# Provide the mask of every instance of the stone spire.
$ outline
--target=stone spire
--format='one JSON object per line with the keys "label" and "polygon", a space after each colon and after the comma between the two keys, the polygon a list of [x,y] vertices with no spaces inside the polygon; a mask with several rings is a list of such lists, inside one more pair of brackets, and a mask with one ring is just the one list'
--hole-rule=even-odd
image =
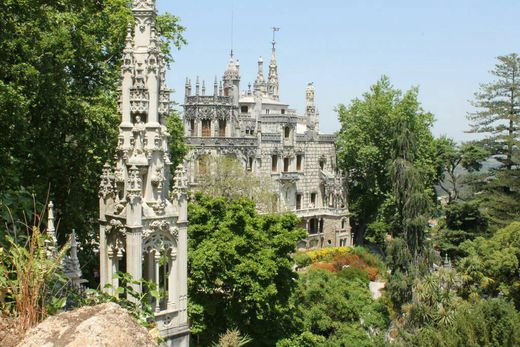
{"label": "stone spire", "polygon": [[55,219],[54,214],[54,206],[52,201],[49,201],[47,208],[48,209],[47,220],[47,226],[46,231],[47,239],[45,240],[45,244],[47,251],[47,255],[53,257],[56,253],[56,249],[57,243],[56,232],[54,222]]}
{"label": "stone spire", "polygon": [[316,133],[320,132],[319,131],[319,124],[318,115],[315,103],[315,89],[313,83],[309,82],[306,89],[306,105],[305,114],[307,129]]}
{"label": "stone spire", "polygon": [[[111,288],[106,289],[110,294],[117,295],[118,279],[113,276],[122,266],[121,261],[126,261],[125,270],[136,280],[144,279],[154,282],[159,289],[167,292],[166,298],[153,302],[158,328],[166,340],[171,340],[175,346],[188,346],[187,293],[187,205],[185,197],[169,197],[171,177],[168,145],[169,134],[166,125],[166,118],[170,112],[170,92],[166,87],[165,79],[166,67],[164,56],[161,51],[160,38],[156,28],[156,0],[133,0],[132,7],[134,25],[128,30],[121,74],[120,101],[121,121],[114,166],[106,165],[103,169],[99,198],[100,206],[100,282],[102,288],[111,283]],[[144,289],[136,283],[131,285],[137,293]],[[187,80],[185,88],[191,95],[191,81]],[[200,93],[200,85],[197,77],[196,94]],[[203,95],[206,88],[203,83]],[[128,300],[137,300],[131,296]]]}
{"label": "stone spire", "polygon": [[231,55],[227,68],[224,73],[223,79],[224,83],[223,87],[224,91],[224,96],[228,96],[232,97],[235,105],[238,106],[239,98],[240,69],[240,65],[238,61]]}
{"label": "stone spire", "polygon": [[265,92],[266,86],[266,84],[264,79],[263,64],[264,62],[262,57],[259,57],[258,62],[258,68],[257,75],[256,79],[254,83],[254,90],[260,92]]}
{"label": "stone spire", "polygon": [[271,58],[269,66],[269,71],[267,85],[267,89],[270,96],[275,100],[279,100],[279,84],[277,67],[276,54],[276,47],[275,35],[274,37],[275,32],[279,30],[279,28],[273,27],[273,32],[272,51]]}
{"label": "stone spire", "polygon": [[77,248],[78,244],[77,243],[75,230],[73,229],[72,233],[70,237],[70,251],[69,255],[65,256],[62,261],[62,265],[65,275],[70,279],[72,286],[80,288],[82,284],[88,281],[82,278],[82,273],[80,263],[78,257]]}

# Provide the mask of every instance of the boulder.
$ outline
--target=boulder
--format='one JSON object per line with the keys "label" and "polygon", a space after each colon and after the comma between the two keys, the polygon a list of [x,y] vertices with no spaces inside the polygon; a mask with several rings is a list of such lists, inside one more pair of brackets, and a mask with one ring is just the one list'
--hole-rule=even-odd
{"label": "boulder", "polygon": [[122,346],[126,347],[135,346],[159,346],[145,327],[141,326],[128,312],[115,303],[106,303],[90,307],[84,307],[69,312],[65,312],[49,317],[35,327],[29,330],[18,346],[23,347],[81,347]]}

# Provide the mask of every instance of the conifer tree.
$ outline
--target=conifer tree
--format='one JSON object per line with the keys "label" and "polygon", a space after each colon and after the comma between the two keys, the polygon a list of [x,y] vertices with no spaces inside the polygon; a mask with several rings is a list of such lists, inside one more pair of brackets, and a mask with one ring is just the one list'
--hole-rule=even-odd
{"label": "conifer tree", "polygon": [[476,112],[468,114],[468,118],[471,123],[470,133],[482,133],[488,135],[488,139],[495,148],[496,154],[502,154],[506,157],[501,161],[509,171],[517,161],[518,142],[520,117],[520,57],[515,53],[509,55],[497,57],[498,61],[495,67],[491,72],[497,79],[494,81],[486,84],[482,84],[479,91],[475,93],[475,100],[471,103],[477,108]]}

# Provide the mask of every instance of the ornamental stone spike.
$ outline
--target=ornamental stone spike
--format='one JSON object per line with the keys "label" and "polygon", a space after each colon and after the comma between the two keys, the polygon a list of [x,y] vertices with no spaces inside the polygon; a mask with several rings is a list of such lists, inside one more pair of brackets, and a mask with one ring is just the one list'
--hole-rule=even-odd
{"label": "ornamental stone spike", "polygon": [[55,218],[54,215],[54,209],[53,211],[54,206],[52,201],[49,201],[48,206],[48,210],[47,227],[46,231],[47,239],[46,238],[45,243],[47,250],[47,255],[51,257],[56,254],[56,249],[57,241],[54,223]]}

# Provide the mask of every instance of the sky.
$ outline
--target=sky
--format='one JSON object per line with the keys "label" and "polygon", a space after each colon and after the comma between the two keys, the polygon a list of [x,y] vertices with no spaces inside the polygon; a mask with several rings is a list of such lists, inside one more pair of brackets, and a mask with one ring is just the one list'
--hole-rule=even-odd
{"label": "sky", "polygon": [[320,112],[320,130],[324,132],[339,131],[339,123],[334,109],[340,103],[349,104],[352,99],[361,97],[382,75],[387,75],[395,87],[405,91],[414,86],[419,87],[419,99],[425,110],[433,113],[436,120],[433,130],[434,136],[446,135],[458,141],[471,140],[473,135],[464,132],[470,128],[465,114],[472,111],[470,101],[481,83],[491,82],[494,78],[489,72],[495,65],[497,56],[519,52],[520,28],[520,0],[411,0],[266,0],[262,1],[240,0],[157,0],[159,12],[170,12],[180,17],[188,44],[174,54],[175,61],[167,75],[167,85],[176,91],[172,99],[182,105],[185,78],[190,77],[194,83],[196,76],[206,80],[207,89],[211,94],[215,75],[220,79],[227,65],[232,41],[235,57],[240,60],[241,78],[241,89],[247,89],[247,84],[255,81],[258,56],[264,57],[266,73],[271,50],[272,26],[281,28],[276,34],[278,68],[280,83],[280,99],[303,114],[306,84],[313,81],[316,89],[316,102]]}

